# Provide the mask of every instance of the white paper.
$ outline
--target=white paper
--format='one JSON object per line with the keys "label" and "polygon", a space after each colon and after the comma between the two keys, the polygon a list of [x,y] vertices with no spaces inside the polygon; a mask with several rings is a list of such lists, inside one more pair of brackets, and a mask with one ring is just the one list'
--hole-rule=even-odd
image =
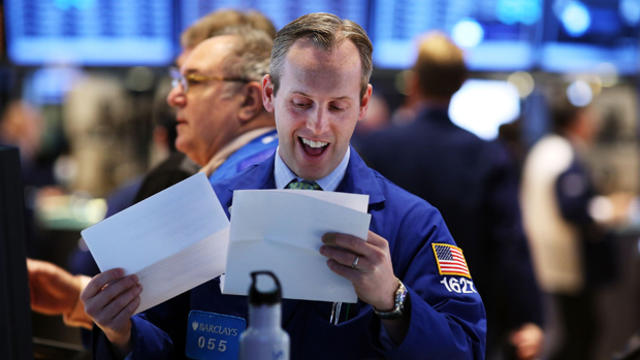
{"label": "white paper", "polygon": [[307,190],[289,190],[291,189],[277,190],[274,189],[270,190],[262,190],[264,191],[275,192],[290,193],[312,197],[321,200],[352,209],[359,212],[367,212],[368,202],[369,198],[368,195],[338,192]]}
{"label": "white paper", "polygon": [[139,277],[143,290],[141,294],[141,303],[136,312],[141,312],[166,300],[222,274],[226,260],[229,222],[206,176],[202,173],[198,173],[82,231],[82,235],[96,262],[101,271],[119,267],[124,269],[126,274],[136,273]]}
{"label": "white paper", "polygon": [[[350,234],[366,240],[371,216],[366,211],[369,196],[363,195],[313,191],[251,190],[234,191],[231,219],[230,238],[225,278],[221,284],[223,293],[230,294],[246,295],[250,284],[250,272],[258,270],[269,270],[274,272],[281,282],[284,298],[324,301],[357,302],[357,297],[350,281],[332,272],[326,264],[327,259],[317,251],[322,244],[321,236],[329,231]],[[348,208],[338,204],[349,204]]]}

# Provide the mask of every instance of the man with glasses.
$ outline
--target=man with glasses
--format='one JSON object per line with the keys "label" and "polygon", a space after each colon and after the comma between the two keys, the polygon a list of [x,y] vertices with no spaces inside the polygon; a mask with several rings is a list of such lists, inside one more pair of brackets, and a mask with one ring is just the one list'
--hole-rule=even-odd
{"label": "man with glasses", "polygon": [[268,70],[269,58],[272,42],[266,33],[241,27],[237,27],[226,31],[225,35],[219,35],[204,41],[190,52],[180,69],[172,69],[173,87],[167,98],[167,102],[176,110],[177,129],[176,148],[202,167],[202,171],[206,172],[212,182],[235,174],[249,165],[265,159],[274,152],[277,141],[272,115],[264,110],[261,100],[259,81]]}
{"label": "man with glasses", "polygon": [[[273,154],[277,145],[277,138],[272,114],[265,111],[262,105],[259,82],[268,69],[272,43],[271,34],[252,28],[248,25],[241,25],[196,35],[189,37],[190,41],[196,41],[196,36],[221,35],[202,41],[196,46],[185,49],[186,56],[180,58],[182,69],[171,69],[173,87],[166,100],[175,109],[178,122],[176,147],[198,165],[209,177],[212,182],[232,176],[245,168],[262,160]],[[32,306],[38,311],[48,314],[63,314],[65,321],[68,325],[88,328],[92,327],[92,320],[85,312],[78,295],[90,280],[86,275],[73,275],[52,264],[31,259],[28,263],[32,293]],[[183,159],[172,157],[155,169],[146,177],[137,199],[141,200],[188,176]],[[212,19],[224,18],[228,22],[243,14],[232,10],[226,10],[219,13],[214,13]],[[81,256],[88,269],[96,266],[86,250]],[[254,13],[252,19],[258,19],[258,14]],[[59,296],[61,288],[65,296]]]}

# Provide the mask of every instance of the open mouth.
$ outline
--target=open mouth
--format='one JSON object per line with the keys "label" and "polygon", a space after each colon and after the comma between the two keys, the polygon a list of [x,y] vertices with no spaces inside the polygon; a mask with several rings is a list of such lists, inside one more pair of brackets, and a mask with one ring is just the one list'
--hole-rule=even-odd
{"label": "open mouth", "polygon": [[316,141],[300,137],[299,136],[299,140],[305,153],[311,156],[319,156],[325,151],[329,144],[328,142]]}

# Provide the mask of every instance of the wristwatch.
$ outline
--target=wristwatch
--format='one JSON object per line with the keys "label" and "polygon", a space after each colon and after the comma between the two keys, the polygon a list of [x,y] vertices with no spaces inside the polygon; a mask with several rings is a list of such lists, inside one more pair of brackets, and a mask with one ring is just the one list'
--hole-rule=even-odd
{"label": "wristwatch", "polygon": [[394,306],[392,310],[388,311],[380,311],[374,308],[374,312],[379,318],[384,319],[397,319],[402,317],[404,313],[405,307],[405,301],[407,297],[408,293],[406,288],[404,284],[399,280],[398,281],[399,284],[394,296]]}

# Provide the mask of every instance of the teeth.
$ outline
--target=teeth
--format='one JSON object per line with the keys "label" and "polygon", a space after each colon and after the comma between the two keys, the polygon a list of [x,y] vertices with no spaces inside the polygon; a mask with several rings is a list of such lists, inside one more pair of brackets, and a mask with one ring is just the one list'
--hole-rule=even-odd
{"label": "teeth", "polygon": [[304,144],[312,148],[320,148],[325,146],[328,144],[327,142],[315,141],[304,138],[301,138],[301,139],[303,143]]}

